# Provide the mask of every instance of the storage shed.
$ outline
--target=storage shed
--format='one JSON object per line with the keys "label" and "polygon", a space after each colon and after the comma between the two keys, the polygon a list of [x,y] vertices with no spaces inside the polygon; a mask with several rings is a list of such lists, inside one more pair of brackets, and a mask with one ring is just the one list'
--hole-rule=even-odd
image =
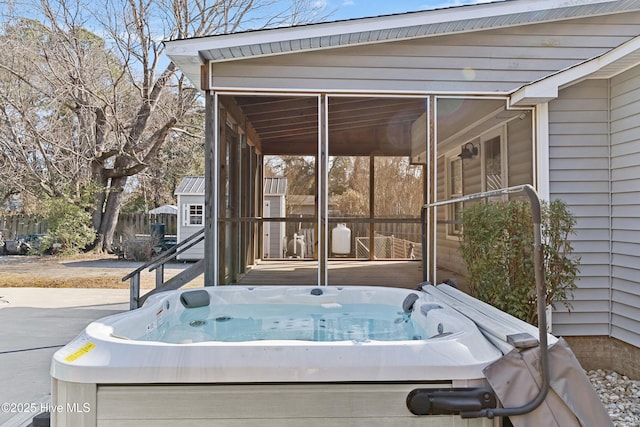
{"label": "storage shed", "polygon": [[[265,178],[263,192],[263,217],[268,218],[284,218],[286,215],[286,202],[287,178]],[[283,258],[286,250],[286,226],[285,222],[277,222],[265,222],[263,228],[263,241],[264,245],[263,258]]]}
{"label": "storage shed", "polygon": [[[204,227],[204,212],[205,180],[203,176],[188,176],[183,178],[174,193],[177,197],[178,215],[177,238],[178,243],[186,239]],[[196,260],[204,258],[204,243],[200,242],[177,256],[178,260]]]}
{"label": "storage shed", "polygon": [[[178,228],[177,239],[178,243],[188,238],[204,226],[205,178],[201,176],[186,176],[173,193],[177,196],[178,210]],[[286,216],[286,200],[287,178],[264,178],[264,187],[263,214],[264,218],[282,218]],[[286,249],[286,239],[285,222],[265,222],[263,229],[264,243],[263,258],[282,258]],[[204,243],[200,242],[177,256],[178,260],[195,260],[204,258]]]}

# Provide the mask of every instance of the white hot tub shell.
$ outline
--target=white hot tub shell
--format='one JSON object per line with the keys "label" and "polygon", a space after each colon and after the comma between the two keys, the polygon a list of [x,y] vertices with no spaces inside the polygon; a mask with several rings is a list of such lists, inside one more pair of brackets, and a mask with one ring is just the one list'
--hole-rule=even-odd
{"label": "white hot tub shell", "polygon": [[[197,294],[193,290],[165,292],[151,297],[141,309],[108,317],[92,323],[77,337],[54,355],[52,363],[52,425],[57,426],[101,426],[124,425],[147,426],[184,425],[255,426],[465,426],[499,426],[500,420],[463,419],[458,415],[415,416],[407,407],[407,395],[416,388],[466,388],[486,385],[482,370],[504,355],[469,319],[427,292],[378,287],[206,287]],[[331,341],[317,341],[304,339],[227,341],[188,338],[180,342],[163,342],[160,331],[175,326],[179,319],[196,312],[199,318],[214,320],[223,306],[257,304],[270,307],[286,307],[291,304],[316,307],[321,312],[352,304],[382,304],[397,307],[399,315],[408,314],[421,334],[413,339],[384,340],[362,339]],[[267,325],[266,319],[251,319],[259,325]],[[307,322],[307,328],[318,328],[318,322]]]}

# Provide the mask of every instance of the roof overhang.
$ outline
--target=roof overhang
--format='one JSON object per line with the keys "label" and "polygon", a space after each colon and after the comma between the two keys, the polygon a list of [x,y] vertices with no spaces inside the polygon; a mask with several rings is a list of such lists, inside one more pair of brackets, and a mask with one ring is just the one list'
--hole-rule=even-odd
{"label": "roof overhang", "polygon": [[559,90],[587,79],[609,79],[635,66],[640,65],[640,36],[636,37],[604,54],[535,82],[525,85],[513,93],[510,98],[510,106],[529,106],[548,102],[558,97]]}
{"label": "roof overhang", "polygon": [[170,41],[165,42],[167,54],[195,85],[200,79],[200,65],[207,62],[219,62],[360,45],[468,32],[611,14],[640,9],[640,0],[508,0],[488,3],[445,8],[400,14],[262,30]]}

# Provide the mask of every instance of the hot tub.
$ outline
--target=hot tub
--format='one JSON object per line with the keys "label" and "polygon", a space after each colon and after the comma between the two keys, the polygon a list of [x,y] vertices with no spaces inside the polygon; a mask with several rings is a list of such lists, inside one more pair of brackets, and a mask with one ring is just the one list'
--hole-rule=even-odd
{"label": "hot tub", "polygon": [[167,292],[151,297],[142,308],[102,319],[88,325],[84,332],[53,356],[51,372],[53,378],[52,425],[148,425],[293,426],[414,426],[493,426],[498,420],[467,419],[445,414],[417,416],[407,408],[407,397],[414,389],[478,388],[486,384],[481,370],[504,354],[483,335],[471,320],[427,292],[378,287],[244,287],[234,286]]}

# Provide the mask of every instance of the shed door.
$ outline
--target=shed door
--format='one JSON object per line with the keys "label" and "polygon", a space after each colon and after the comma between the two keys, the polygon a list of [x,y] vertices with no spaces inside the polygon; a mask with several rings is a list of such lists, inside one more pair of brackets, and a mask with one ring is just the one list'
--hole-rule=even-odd
{"label": "shed door", "polygon": [[[267,259],[270,257],[269,250],[270,244],[270,240],[271,222],[264,222],[263,229],[263,258]],[[263,217],[266,218],[271,217],[271,204],[269,200],[265,200],[263,207]]]}

